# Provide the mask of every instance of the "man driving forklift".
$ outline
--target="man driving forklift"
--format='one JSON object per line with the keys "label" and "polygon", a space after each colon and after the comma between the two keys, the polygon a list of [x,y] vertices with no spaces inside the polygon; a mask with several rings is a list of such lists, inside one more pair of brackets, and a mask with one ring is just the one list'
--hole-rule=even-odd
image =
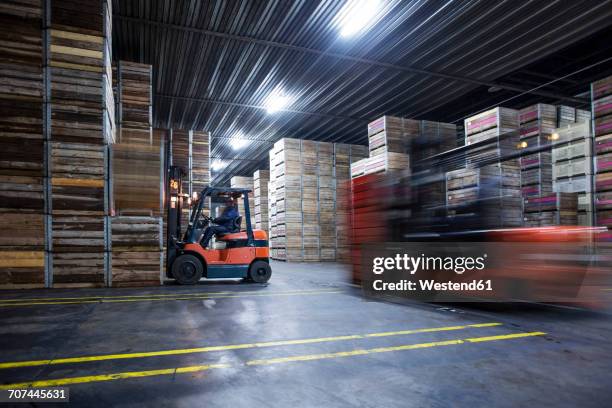
{"label": "man driving forklift", "polygon": [[236,198],[227,197],[224,208],[220,217],[213,219],[211,224],[206,229],[203,234],[201,242],[202,247],[206,248],[214,235],[234,232],[238,232],[240,228],[239,224],[236,229],[236,221],[240,215],[238,214]]}

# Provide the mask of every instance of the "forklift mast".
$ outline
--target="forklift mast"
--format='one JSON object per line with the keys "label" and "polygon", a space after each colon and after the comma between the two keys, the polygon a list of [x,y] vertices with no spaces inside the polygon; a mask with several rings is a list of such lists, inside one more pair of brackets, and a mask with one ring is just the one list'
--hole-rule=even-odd
{"label": "forklift mast", "polygon": [[167,206],[167,247],[166,266],[168,267],[176,255],[176,247],[175,242],[181,239],[181,214],[185,197],[182,192],[182,180],[185,174],[182,168],[177,166],[170,166],[169,171],[167,194],[166,200]]}

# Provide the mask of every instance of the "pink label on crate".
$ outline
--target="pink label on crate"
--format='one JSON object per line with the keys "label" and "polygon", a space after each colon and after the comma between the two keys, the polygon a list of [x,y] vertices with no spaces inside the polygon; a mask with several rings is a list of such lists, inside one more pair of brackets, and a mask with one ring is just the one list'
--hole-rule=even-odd
{"label": "pink label on crate", "polygon": [[539,163],[539,159],[537,158],[528,158],[530,159],[525,158],[521,158],[521,164],[524,166],[526,166]]}
{"label": "pink label on crate", "polygon": [[520,131],[521,136],[529,135],[530,134],[539,132],[539,127],[537,126],[531,126],[533,127],[526,128],[522,128]]}
{"label": "pink label on crate", "polygon": [[554,196],[549,196],[532,199],[530,201],[533,203],[538,203],[542,204],[543,203],[547,203],[556,202],[556,196],[552,195]]}
{"label": "pink label on crate", "polygon": [[468,122],[468,130],[470,130],[474,128],[479,127],[486,125],[493,124],[491,123],[496,123],[497,119],[496,115],[490,117],[486,117],[481,119],[472,120]]}
{"label": "pink label on crate", "polygon": [[523,122],[527,122],[536,118],[537,118],[537,110],[532,110],[534,111],[527,112],[520,115],[520,121]]}
{"label": "pink label on crate", "polygon": [[612,139],[603,143],[605,142],[597,142],[596,146],[596,150],[598,153],[606,150],[610,148],[612,148]]}
{"label": "pink label on crate", "polygon": [[603,200],[597,199],[596,202],[597,205],[604,204],[602,205],[607,205],[612,204],[612,199]]}
{"label": "pink label on crate", "polygon": [[612,122],[608,123],[606,123],[596,126],[596,132],[598,132],[612,129]]}
{"label": "pink label on crate", "polygon": [[596,186],[598,190],[601,188],[606,188],[604,187],[611,186],[612,184],[612,179],[609,180],[599,181],[596,182]]}
{"label": "pink label on crate", "polygon": [[612,84],[601,84],[603,85],[599,85],[594,88],[594,98],[596,99],[600,96],[604,94],[608,91],[612,90]]}
{"label": "pink label on crate", "polygon": [[612,168],[612,161],[604,161],[598,160],[597,163],[597,169],[598,171],[601,170]]}
{"label": "pink label on crate", "polygon": [[536,193],[537,195],[538,189],[539,191],[538,187],[523,187],[522,190],[523,193],[526,194],[531,194]]}
{"label": "pink label on crate", "polygon": [[609,110],[607,109],[612,109],[612,102],[603,104],[600,105],[595,107],[595,113],[599,113],[602,111]]}

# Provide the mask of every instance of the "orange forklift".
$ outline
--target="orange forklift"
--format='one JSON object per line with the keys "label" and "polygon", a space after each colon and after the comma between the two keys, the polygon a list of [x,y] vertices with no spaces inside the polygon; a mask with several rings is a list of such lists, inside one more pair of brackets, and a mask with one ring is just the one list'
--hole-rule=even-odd
{"label": "orange forklift", "polygon": [[[248,282],[265,283],[271,278],[271,268],[269,262],[269,246],[267,234],[262,230],[254,230],[251,222],[248,195],[252,191],[241,188],[213,187],[206,186],[198,196],[192,198],[182,192],[182,169],[173,165],[170,169],[168,196],[168,231],[166,277],[175,279],[179,284],[190,285],[196,284],[203,277],[208,279],[219,278],[231,279],[241,278]],[[227,199],[244,199],[244,218],[246,222],[246,230],[241,230],[242,216],[235,218],[233,229],[229,233],[217,235],[214,247],[208,248],[203,247],[202,238],[205,230],[213,219],[204,213],[206,202],[216,197]],[[181,212],[184,203],[191,204],[189,223],[181,237]]]}

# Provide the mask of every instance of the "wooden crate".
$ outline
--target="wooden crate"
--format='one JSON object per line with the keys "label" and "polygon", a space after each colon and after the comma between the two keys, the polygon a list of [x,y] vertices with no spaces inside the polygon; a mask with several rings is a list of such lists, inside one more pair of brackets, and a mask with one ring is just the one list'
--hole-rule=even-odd
{"label": "wooden crate", "polygon": [[112,271],[111,286],[142,286],[159,285],[163,266],[163,255],[161,242],[162,224],[160,217],[147,217],[137,216],[131,217],[120,216],[111,218],[112,248],[112,259],[111,263]]}
{"label": "wooden crate", "polygon": [[[252,228],[256,228],[255,214],[254,191],[254,186],[253,177],[241,176],[235,176],[231,178],[230,183],[232,188],[246,188],[252,191],[248,194],[248,198],[250,213],[251,222]],[[243,216],[242,229],[246,231],[246,222],[244,210],[244,204],[243,199],[241,196],[238,200],[238,211],[241,216]]]}

